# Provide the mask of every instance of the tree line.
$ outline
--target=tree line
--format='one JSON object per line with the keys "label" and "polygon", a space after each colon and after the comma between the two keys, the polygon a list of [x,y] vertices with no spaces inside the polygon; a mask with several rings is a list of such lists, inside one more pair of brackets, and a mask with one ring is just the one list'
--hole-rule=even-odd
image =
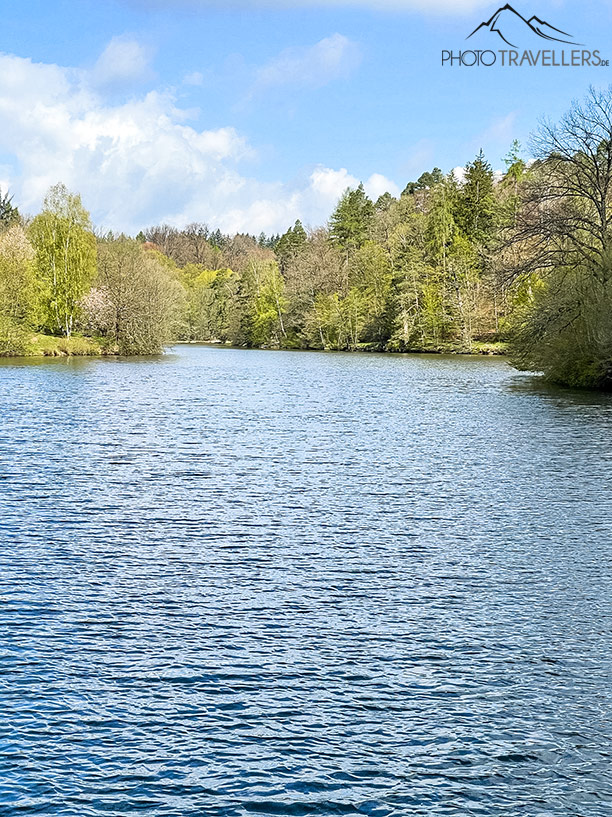
{"label": "tree line", "polygon": [[252,347],[303,349],[456,352],[495,351],[508,346],[513,362],[520,368],[542,371],[551,379],[573,385],[606,387],[612,383],[612,286],[611,279],[612,91],[592,91],[557,124],[544,124],[535,137],[533,160],[526,161],[516,141],[505,159],[505,172],[496,174],[481,150],[460,176],[435,168],[407,185],[399,197],[384,194],[373,202],[361,186],[345,191],[325,226],[308,230],[298,221],[279,236],[226,235],[195,222],[180,230],[163,224],[131,236],[95,233],[79,196],[58,185],[50,190],[39,216],[22,218],[8,195],[0,195],[0,354],[27,354],[33,333],[67,339],[88,338],[104,353],[155,354],[172,340],[217,342]]}

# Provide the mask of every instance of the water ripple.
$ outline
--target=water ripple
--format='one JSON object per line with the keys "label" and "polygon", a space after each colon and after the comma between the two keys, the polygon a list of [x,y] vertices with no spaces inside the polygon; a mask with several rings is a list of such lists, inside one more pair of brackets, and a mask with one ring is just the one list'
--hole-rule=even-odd
{"label": "water ripple", "polygon": [[158,361],[0,361],[0,815],[145,815],[152,817],[291,815],[610,817],[612,799],[612,496],[608,464],[612,453],[612,398],[552,389],[491,359],[272,353],[185,347]]}

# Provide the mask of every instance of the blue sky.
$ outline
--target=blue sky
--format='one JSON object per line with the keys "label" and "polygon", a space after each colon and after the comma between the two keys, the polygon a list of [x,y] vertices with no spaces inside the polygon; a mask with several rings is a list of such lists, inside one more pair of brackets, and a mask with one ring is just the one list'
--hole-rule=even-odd
{"label": "blue sky", "polygon": [[[388,189],[394,194],[435,164],[447,171],[466,162],[482,147],[496,169],[514,137],[525,143],[541,116],[557,117],[592,84],[603,87],[612,82],[612,68],[452,68],[440,66],[440,50],[470,48],[464,38],[501,4],[473,0],[287,0],[223,3],[212,0],[113,0],[109,2],[8,0],[4,5],[0,42],[0,186],[9,188],[23,211],[36,212],[48,187],[59,180],[80,193],[98,226],[133,231],[163,220],[178,226],[196,220],[227,230],[282,231],[298,217],[311,226],[324,222],[343,188],[362,180],[373,197]],[[526,17],[536,14],[612,60],[612,2],[516,1],[513,6]]]}

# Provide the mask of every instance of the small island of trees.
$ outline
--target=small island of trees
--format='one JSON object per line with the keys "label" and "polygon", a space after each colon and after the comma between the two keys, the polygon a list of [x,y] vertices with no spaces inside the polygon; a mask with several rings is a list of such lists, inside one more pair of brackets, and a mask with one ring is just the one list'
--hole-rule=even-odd
{"label": "small island of trees", "polygon": [[197,222],[181,229],[163,225],[149,228],[135,237],[114,234],[96,235],[81,199],[59,184],[49,191],[40,214],[22,218],[9,195],[0,193],[0,355],[64,354],[157,354],[171,341],[204,341],[265,348],[471,353],[508,351],[515,366],[541,372],[554,381],[575,386],[609,388],[612,382],[612,90],[591,92],[556,125],[544,124],[534,138],[534,159],[527,162],[515,141],[505,160],[505,173],[496,175],[482,152],[466,165],[461,179],[436,167],[408,185],[397,199],[387,193],[372,202],[361,186],[345,191],[326,226],[308,230],[298,221],[281,236],[225,235]]}

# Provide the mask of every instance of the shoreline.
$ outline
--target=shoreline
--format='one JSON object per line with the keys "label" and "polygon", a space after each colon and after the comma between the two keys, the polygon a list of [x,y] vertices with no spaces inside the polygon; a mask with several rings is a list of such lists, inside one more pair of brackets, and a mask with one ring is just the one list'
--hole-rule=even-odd
{"label": "shoreline", "polygon": [[353,349],[308,348],[298,347],[257,346],[234,345],[220,341],[180,340],[170,344],[174,346],[184,345],[189,346],[201,345],[219,348],[251,350],[256,351],[306,352],[310,353],[314,352],[338,354],[372,354],[411,355],[462,356],[482,357],[487,356],[508,357],[508,346],[505,342],[478,343],[470,350],[450,346],[433,348],[395,349],[374,348],[365,346],[361,348]]}
{"label": "shoreline", "polygon": [[354,349],[328,349],[268,346],[240,346],[213,340],[176,340],[164,347],[164,351],[157,355],[146,354],[140,355],[120,355],[116,349],[105,349],[97,339],[74,335],[71,339],[40,335],[35,337],[35,347],[27,351],[23,350],[0,354],[0,359],[7,360],[21,358],[33,359],[87,357],[92,358],[127,357],[137,358],[156,357],[167,354],[167,350],[175,346],[208,346],[218,348],[280,352],[315,352],[353,354],[432,355],[442,356],[508,357],[507,344],[500,342],[480,343],[470,350],[449,346],[433,348],[397,349],[385,349],[366,347]]}

